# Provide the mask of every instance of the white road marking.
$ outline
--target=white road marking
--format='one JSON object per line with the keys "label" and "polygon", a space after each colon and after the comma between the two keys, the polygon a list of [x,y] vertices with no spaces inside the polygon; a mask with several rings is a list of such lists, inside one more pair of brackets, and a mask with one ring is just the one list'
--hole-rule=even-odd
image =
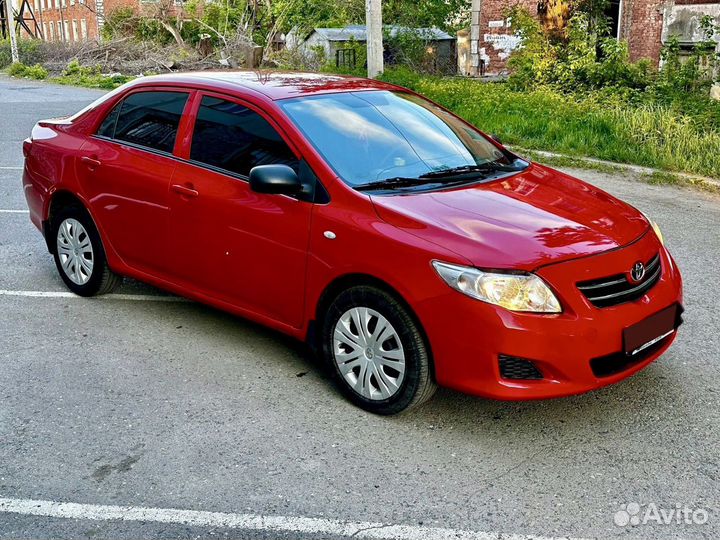
{"label": "white road marking", "polygon": [[149,295],[125,294],[110,294],[89,298],[78,296],[71,292],[61,291],[42,291],[20,290],[8,290],[0,289],[0,296],[14,296],[25,297],[48,298],[65,298],[86,299],[109,300],[140,301],[175,302],[192,302],[184,297],[171,296]]}
{"label": "white road marking", "polygon": [[1,167],[0,165],[0,170],[21,170],[24,168],[22,167],[2,166]]}
{"label": "white road marking", "polygon": [[22,214],[28,214],[30,210],[20,210],[4,209],[0,209],[0,213]]}
{"label": "white road marking", "polygon": [[59,518],[104,521],[132,521],[151,522],[189,526],[238,529],[267,532],[342,536],[363,539],[381,540],[385,539],[402,540],[558,540],[548,537],[529,535],[518,535],[410,525],[391,525],[369,522],[348,522],[330,519],[284,516],[272,516],[189,510],[69,503],[41,500],[0,498],[0,513],[8,513]]}

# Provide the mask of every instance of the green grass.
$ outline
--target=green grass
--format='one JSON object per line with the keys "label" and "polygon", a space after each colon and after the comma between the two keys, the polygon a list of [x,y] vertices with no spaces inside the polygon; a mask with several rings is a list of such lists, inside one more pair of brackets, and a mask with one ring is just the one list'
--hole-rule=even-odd
{"label": "green grass", "polygon": [[695,187],[713,193],[720,193],[720,187],[715,184],[711,184],[699,178],[694,178],[675,174],[663,171],[658,171],[641,175],[639,180],[655,185],[671,185],[687,187]]}
{"label": "green grass", "polygon": [[641,175],[642,180],[648,183],[658,185],[686,185],[688,182],[686,178],[669,172],[658,171]]}
{"label": "green grass", "polygon": [[135,78],[134,77],[121,75],[117,75],[107,76],[99,74],[97,75],[63,75],[50,79],[54,82],[65,85],[70,85],[91,88],[114,89]]}
{"label": "green grass", "polygon": [[695,117],[669,105],[653,104],[628,105],[617,100],[597,98],[593,96],[573,97],[543,88],[522,92],[514,91],[504,83],[486,83],[471,79],[420,76],[406,70],[388,70],[383,77],[387,81],[411,88],[445,106],[486,132],[496,134],[507,144],[532,149],[551,151],[574,156],[588,157],[673,171],[720,177],[720,105],[708,102],[707,108]]}

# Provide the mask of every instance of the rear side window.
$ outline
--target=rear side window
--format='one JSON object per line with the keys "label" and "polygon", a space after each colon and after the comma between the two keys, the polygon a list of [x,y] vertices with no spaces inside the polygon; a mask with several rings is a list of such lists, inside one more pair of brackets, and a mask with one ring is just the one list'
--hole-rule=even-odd
{"label": "rear side window", "polygon": [[271,164],[285,164],[298,171],[299,162],[292,151],[273,127],[259,114],[239,104],[212,97],[206,96],[202,99],[194,129],[190,156],[191,160],[212,166],[242,176],[248,176],[250,169],[258,165]]}
{"label": "rear side window", "polygon": [[122,103],[120,103],[113,108],[111,112],[107,115],[97,132],[97,135],[112,138],[114,135],[115,128]]}
{"label": "rear side window", "polygon": [[101,125],[97,133],[99,135],[169,153],[173,150],[181,116],[188,98],[188,93],[178,92],[161,92],[149,91],[132,94],[125,99],[110,112]]}

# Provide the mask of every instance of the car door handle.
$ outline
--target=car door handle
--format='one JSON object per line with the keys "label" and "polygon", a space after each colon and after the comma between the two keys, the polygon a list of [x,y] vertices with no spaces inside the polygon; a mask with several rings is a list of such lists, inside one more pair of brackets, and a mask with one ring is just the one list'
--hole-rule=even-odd
{"label": "car door handle", "polygon": [[174,192],[187,197],[196,197],[199,195],[198,191],[190,187],[185,186],[177,184],[175,184],[170,187]]}
{"label": "car door handle", "polygon": [[88,156],[85,156],[81,157],[81,162],[87,165],[90,170],[93,170],[101,165],[101,162],[98,160]]}

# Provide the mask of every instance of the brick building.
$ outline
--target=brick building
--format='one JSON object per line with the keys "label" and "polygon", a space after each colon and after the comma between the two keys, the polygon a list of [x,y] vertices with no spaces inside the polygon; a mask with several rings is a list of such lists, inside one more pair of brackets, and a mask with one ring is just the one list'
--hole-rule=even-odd
{"label": "brick building", "polygon": [[33,13],[43,35],[39,36],[49,41],[63,41],[67,42],[82,41],[90,39],[96,39],[99,31],[97,21],[97,10],[96,1],[102,2],[102,0],[32,0]]}
{"label": "brick building", "polygon": [[[106,16],[121,7],[132,7],[136,12],[151,16],[159,9],[164,9],[173,14],[182,4],[182,0],[29,0],[35,20],[42,33],[39,37],[48,41],[55,41],[74,42],[99,39]],[[22,34],[28,34],[23,29]],[[35,26],[28,22],[30,27]],[[26,22],[28,16],[25,12]]]}
{"label": "brick building", "polygon": [[[611,23],[611,32],[619,39],[627,41],[631,60],[647,58],[658,64],[663,42],[671,35],[678,35],[682,46],[688,51],[700,39],[699,22],[702,15],[711,15],[720,21],[720,1],[694,0],[614,0],[609,3],[607,15]],[[546,16],[548,2],[543,0],[472,0],[472,17],[468,45],[468,53],[461,60],[460,71],[469,75],[479,75],[481,70],[489,74],[502,73],[506,68],[506,59],[519,42],[511,23],[504,16],[509,5],[519,5],[540,18]]]}

